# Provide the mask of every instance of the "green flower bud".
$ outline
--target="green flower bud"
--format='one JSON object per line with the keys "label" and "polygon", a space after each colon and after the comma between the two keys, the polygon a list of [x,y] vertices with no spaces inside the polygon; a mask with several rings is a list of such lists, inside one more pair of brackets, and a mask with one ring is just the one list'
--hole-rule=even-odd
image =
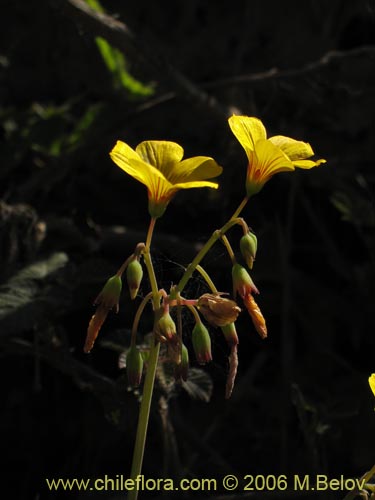
{"label": "green flower bud", "polygon": [[131,346],[127,354],[126,359],[127,376],[128,380],[130,386],[135,388],[139,386],[141,381],[143,369],[143,364],[144,364],[142,355],[136,346]]}
{"label": "green flower bud", "polygon": [[227,342],[230,346],[237,345],[239,342],[236,330],[235,323],[231,323],[221,327],[221,329],[223,334]]}
{"label": "green flower bud", "polygon": [[108,280],[94,302],[94,304],[99,306],[89,322],[84,348],[84,352],[89,353],[93,347],[96,339],[109,311],[113,308],[118,312],[118,305],[120,294],[121,294],[122,284],[121,278],[117,275],[115,275]]}
{"label": "green flower bud", "polygon": [[97,297],[94,302],[95,305],[100,305],[104,308],[108,310],[115,308],[118,313],[118,303],[122,288],[122,280],[118,275],[114,275],[114,276],[108,279],[102,290]]}
{"label": "green flower bud", "polygon": [[259,292],[249,274],[243,266],[237,263],[232,266],[232,278],[233,282],[234,296],[237,293],[243,298],[250,294],[255,293],[259,293]]}
{"label": "green flower bud", "polygon": [[126,271],[127,281],[129,289],[131,299],[134,300],[137,295],[143,276],[143,271],[142,266],[137,258],[134,258],[128,265]]}
{"label": "green flower bud", "polygon": [[209,333],[207,329],[203,324],[204,323],[198,322],[195,326],[192,332],[192,341],[194,350],[197,360],[199,364],[204,364],[208,362],[212,361],[211,345],[211,341]]}
{"label": "green flower bud", "polygon": [[176,325],[169,313],[165,313],[161,316],[161,317],[158,322],[158,333],[160,336],[162,341],[163,339],[170,341],[175,338],[176,334]]}
{"label": "green flower bud", "polygon": [[240,250],[243,257],[249,269],[252,269],[254,260],[255,260],[257,249],[257,238],[255,234],[249,231],[248,233],[243,236],[240,241]]}
{"label": "green flower bud", "polygon": [[175,364],[175,368],[174,373],[176,381],[177,380],[181,379],[185,381],[186,381],[188,377],[189,361],[189,355],[188,350],[184,344],[182,344],[181,351],[181,360],[179,364]]}

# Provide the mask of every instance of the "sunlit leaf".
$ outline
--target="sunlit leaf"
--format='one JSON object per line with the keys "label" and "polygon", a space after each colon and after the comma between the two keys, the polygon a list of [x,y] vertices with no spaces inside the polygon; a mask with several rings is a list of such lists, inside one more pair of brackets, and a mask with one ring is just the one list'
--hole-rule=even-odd
{"label": "sunlit leaf", "polygon": [[[112,47],[103,37],[96,37],[95,40],[99,51],[107,68],[113,75],[115,87],[122,87],[128,91],[131,95],[140,97],[145,96],[153,95],[153,88],[149,85],[145,85],[131,75],[127,69],[126,64],[126,60],[123,53],[116,48]],[[102,13],[105,11],[98,0],[86,0],[87,4],[94,10]]]}

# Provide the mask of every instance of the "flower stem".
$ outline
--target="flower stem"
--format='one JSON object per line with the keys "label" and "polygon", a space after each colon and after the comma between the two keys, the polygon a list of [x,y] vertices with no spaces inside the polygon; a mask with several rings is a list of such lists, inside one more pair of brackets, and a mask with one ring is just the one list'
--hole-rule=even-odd
{"label": "flower stem", "polygon": [[224,245],[232,262],[232,264],[235,264],[236,262],[235,256],[231,245],[226,235],[223,235],[221,238]]}
{"label": "flower stem", "polygon": [[246,205],[249,199],[247,196],[242,200],[242,201],[232,216],[230,220],[237,218],[243,209]]}
{"label": "flower stem", "polygon": [[[189,264],[185,272],[180,281],[176,287],[179,292],[183,292],[182,291],[191,277],[194,271],[204,257],[215,243],[218,240],[232,227],[237,224],[243,225],[243,220],[237,217],[235,218],[232,217],[227,223],[223,225],[221,229],[215,231],[211,236],[195,257],[193,261]],[[246,197],[245,199],[240,205],[235,213],[236,214],[240,212],[245,205],[244,201],[248,202]]]}
{"label": "flower stem", "polygon": [[[147,371],[144,386],[138,422],[137,432],[133,456],[133,459],[130,478],[134,480],[141,474],[146,438],[150,412],[151,403],[154,385],[156,370],[158,361],[160,346],[159,342],[155,343],[152,339],[151,346],[147,367]],[[137,500],[138,496],[138,489],[133,489],[128,492],[128,500]]]}
{"label": "flower stem", "polygon": [[148,230],[145,247],[143,250],[143,255],[149,278],[151,287],[153,300],[154,310],[156,311],[160,306],[160,294],[159,294],[157,282],[154,270],[150,253],[150,247],[154,229],[155,228],[156,218],[151,218],[150,223]]}
{"label": "flower stem", "polygon": [[151,242],[154,229],[156,221],[156,218],[151,218],[150,223],[148,230],[146,241],[146,249],[150,250]]}
{"label": "flower stem", "polygon": [[[130,477],[135,481],[137,477],[141,474],[147,433],[155,378],[159,355],[160,347],[160,343],[152,339],[147,366],[147,370],[144,385],[140,409],[135,443]],[[147,235],[146,243],[143,254],[150,282],[154,313],[154,329],[155,331],[157,313],[160,307],[160,295],[150,253],[150,247],[156,219],[152,217]],[[139,490],[135,489],[128,492],[128,500],[137,500]],[[148,301],[151,297],[146,296]]]}
{"label": "flower stem", "polygon": [[133,258],[134,256],[134,254],[131,254],[123,263],[118,270],[116,274],[116,276],[120,277],[121,278],[128,265]]}
{"label": "flower stem", "polygon": [[153,292],[149,292],[144,298],[138,308],[134,318],[132,327],[131,336],[131,346],[135,346],[136,342],[136,335],[138,328],[138,326],[141,316],[146,305],[153,296]]}
{"label": "flower stem", "polygon": [[193,315],[196,322],[196,323],[200,324],[201,323],[201,319],[195,307],[193,306],[187,305],[188,309],[190,310]]}
{"label": "flower stem", "polygon": [[196,269],[202,276],[214,294],[218,293],[218,291],[212,280],[206,271],[199,265],[198,266],[197,264]]}

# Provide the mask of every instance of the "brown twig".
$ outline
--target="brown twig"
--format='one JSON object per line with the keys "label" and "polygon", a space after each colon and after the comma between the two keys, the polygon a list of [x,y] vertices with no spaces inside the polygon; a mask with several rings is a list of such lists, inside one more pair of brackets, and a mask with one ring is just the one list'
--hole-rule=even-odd
{"label": "brown twig", "polygon": [[372,46],[362,46],[346,51],[329,51],[317,60],[308,63],[298,68],[282,70],[275,67],[261,72],[235,76],[216,80],[212,82],[208,82],[202,85],[205,89],[210,89],[240,84],[244,83],[248,84],[261,82],[262,83],[268,80],[278,80],[304,76],[345,60],[365,55],[371,58],[375,58],[375,48]]}
{"label": "brown twig", "polygon": [[[237,85],[245,84],[249,85],[301,77],[309,75],[349,59],[364,56],[371,58],[375,58],[375,48],[372,46],[363,46],[345,51],[329,51],[320,58],[315,61],[310,62],[298,68],[294,68],[283,70],[276,67],[260,72],[233,76],[206,82],[199,84],[201,89],[210,90],[222,87],[229,87]],[[154,106],[171,100],[175,98],[176,94],[171,92],[155,97],[138,106],[137,110],[142,111],[146,110]]]}

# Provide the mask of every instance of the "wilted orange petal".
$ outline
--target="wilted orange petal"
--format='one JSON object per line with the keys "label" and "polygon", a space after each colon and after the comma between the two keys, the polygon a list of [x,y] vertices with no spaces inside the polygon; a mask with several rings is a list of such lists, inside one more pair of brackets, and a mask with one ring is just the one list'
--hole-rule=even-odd
{"label": "wilted orange petal", "polygon": [[220,294],[214,294],[206,293],[201,296],[198,301],[198,308],[208,322],[212,325],[222,327],[234,322],[237,318],[241,310],[234,301],[220,296]]}
{"label": "wilted orange petal", "polygon": [[244,299],[245,305],[252,319],[254,325],[258,333],[261,337],[263,339],[267,337],[267,329],[265,320],[259,307],[256,303],[252,295],[248,294]]}
{"label": "wilted orange petal", "polygon": [[89,323],[87,334],[84,347],[84,352],[88,354],[91,350],[94,344],[100,330],[106,318],[108,313],[108,309],[99,306],[96,312],[92,317]]}

